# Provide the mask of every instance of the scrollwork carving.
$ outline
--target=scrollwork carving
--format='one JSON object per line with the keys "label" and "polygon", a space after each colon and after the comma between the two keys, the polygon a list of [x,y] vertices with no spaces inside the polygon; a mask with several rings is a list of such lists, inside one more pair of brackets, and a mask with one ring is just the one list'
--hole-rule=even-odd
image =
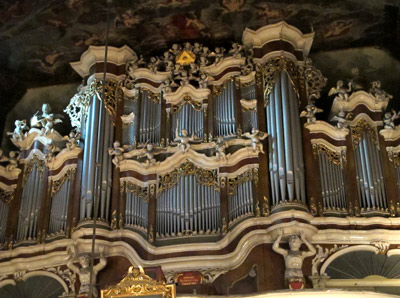
{"label": "scrollwork carving", "polygon": [[365,119],[361,119],[355,126],[351,128],[351,132],[353,145],[353,148],[357,148],[362,138],[364,130],[365,131],[371,136],[371,138],[375,145],[378,145],[378,137],[376,127],[372,127]]}
{"label": "scrollwork carving", "polygon": [[75,168],[71,169],[68,169],[65,173],[60,179],[53,181],[52,180],[51,191],[51,197],[55,197],[54,196],[62,187],[64,183],[68,180],[72,181],[74,179],[76,170]]}

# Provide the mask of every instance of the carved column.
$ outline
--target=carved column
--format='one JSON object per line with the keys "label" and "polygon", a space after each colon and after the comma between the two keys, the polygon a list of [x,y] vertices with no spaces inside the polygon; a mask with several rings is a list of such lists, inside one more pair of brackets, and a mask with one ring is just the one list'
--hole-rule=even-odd
{"label": "carved column", "polygon": [[345,185],[346,195],[348,207],[348,212],[349,216],[359,216],[360,214],[359,196],[357,188],[357,182],[356,178],[357,176],[355,164],[354,154],[354,150],[351,133],[347,135],[346,140],[347,153],[346,154],[347,158],[347,162],[344,167],[344,180],[346,181]]}
{"label": "carved column", "polygon": [[[261,141],[265,154],[259,153],[259,160],[258,183],[257,187],[258,197],[258,202],[259,206],[265,206],[264,198],[266,198],[268,203],[270,202],[270,174],[268,168],[268,137]],[[267,128],[266,121],[266,116],[264,104],[264,99],[263,80],[261,72],[256,72],[256,88],[257,110],[257,118],[259,130],[264,132]],[[262,208],[265,209],[266,207]]]}

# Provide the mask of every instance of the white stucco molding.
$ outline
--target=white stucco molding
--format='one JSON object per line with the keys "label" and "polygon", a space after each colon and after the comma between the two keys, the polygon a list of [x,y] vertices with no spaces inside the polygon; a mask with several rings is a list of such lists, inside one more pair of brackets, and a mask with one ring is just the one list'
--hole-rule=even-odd
{"label": "white stucco molding", "polygon": [[318,120],[313,123],[307,123],[303,126],[309,130],[311,135],[314,134],[321,133],[325,134],[331,138],[335,140],[341,141],[345,141],[346,137],[349,133],[349,129],[345,128],[340,129],[335,126],[332,125],[325,121]]}

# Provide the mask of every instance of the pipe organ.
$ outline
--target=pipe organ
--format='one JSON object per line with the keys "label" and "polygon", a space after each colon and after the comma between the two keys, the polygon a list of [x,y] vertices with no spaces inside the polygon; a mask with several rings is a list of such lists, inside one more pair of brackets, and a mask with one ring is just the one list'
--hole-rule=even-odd
{"label": "pipe organ", "polygon": [[[370,209],[387,209],[387,201],[386,197],[382,163],[379,150],[377,147],[376,133],[374,133],[375,139],[365,130],[363,130],[357,145],[355,152],[355,158],[357,178],[357,184],[359,188],[359,199],[361,208],[369,210]],[[355,139],[353,142],[357,142]]]}
{"label": "pipe organ", "polygon": [[232,80],[228,80],[224,85],[219,87],[223,89],[217,93],[220,93],[214,98],[215,100],[214,106],[215,108],[214,112],[215,126],[214,134],[217,136],[232,136],[236,135],[235,107],[234,100],[235,102],[235,84]]}
{"label": "pipe organ", "polygon": [[32,240],[36,239],[38,231],[39,211],[40,208],[44,182],[44,162],[36,157],[34,157],[26,166],[23,179],[24,181],[23,189],[21,197],[21,203],[19,213],[18,227],[16,239],[19,240]]}
{"label": "pipe organ", "polygon": [[[104,63],[104,47],[89,47],[79,61],[70,64],[85,81],[66,109],[74,129],[68,136],[58,135],[55,115],[46,110],[36,114],[34,125],[21,133],[17,126],[10,139],[20,152],[2,156],[0,163],[0,251],[12,247],[17,256],[24,246],[42,244],[43,251],[50,248],[56,253],[75,243],[87,252],[95,217],[98,236],[112,256],[123,256],[151,266],[167,259],[162,265],[171,281],[179,272],[197,270],[215,279],[223,272],[218,266],[233,256],[235,270],[258,245],[271,245],[281,228],[286,239],[304,230],[308,237],[323,243],[348,244],[347,230],[355,228],[365,234],[377,222],[394,232],[393,224],[400,215],[400,126],[395,125],[391,112],[385,112],[391,97],[379,88],[353,91],[339,82],[327,93],[321,93],[327,81],[308,58],[314,33],[305,34],[282,21],[256,30],[246,29],[243,35],[243,45],[236,44],[219,56],[205,46],[195,43],[175,44],[162,55],[146,62],[128,47],[109,47],[106,77],[96,72]],[[183,260],[172,244],[188,255],[197,253],[206,260],[208,254],[218,257],[218,262],[196,260],[195,266]],[[329,119],[319,119],[318,99],[333,96]],[[56,258],[58,267],[66,258],[65,251]],[[326,232],[332,225],[336,232],[331,238]]]}
{"label": "pipe organ", "polygon": [[267,131],[269,135],[270,145],[270,172],[272,191],[272,200],[274,205],[282,201],[292,201],[297,200],[301,202],[306,202],[304,167],[302,147],[301,131],[298,113],[299,109],[298,102],[298,98],[287,71],[282,71],[274,74],[275,85],[268,98],[268,103],[266,107]]}
{"label": "pipe organ", "polygon": [[175,111],[172,112],[172,124],[171,135],[172,135],[171,139],[174,140],[176,137],[175,133],[177,128],[179,131],[186,130],[190,136],[194,135],[197,139],[202,139],[204,134],[204,111],[201,105],[196,106],[193,104],[186,103],[178,107],[175,107]]}

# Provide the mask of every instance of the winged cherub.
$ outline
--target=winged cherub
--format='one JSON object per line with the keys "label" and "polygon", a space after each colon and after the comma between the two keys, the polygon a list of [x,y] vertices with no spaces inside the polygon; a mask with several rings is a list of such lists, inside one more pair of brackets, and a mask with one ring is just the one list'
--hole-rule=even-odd
{"label": "winged cherub", "polygon": [[251,146],[253,150],[254,151],[256,151],[258,149],[260,152],[264,154],[263,145],[261,144],[261,140],[263,140],[269,135],[266,133],[262,132],[255,128],[252,128],[252,129],[251,133],[247,132],[241,135],[247,138],[251,139]]}
{"label": "winged cherub", "polygon": [[348,83],[348,87],[347,90],[344,86],[344,82],[342,80],[338,80],[337,83],[336,87],[332,87],[329,92],[327,96],[336,95],[335,98],[336,99],[344,101],[348,101],[349,94],[347,93],[351,92],[352,88],[352,86],[351,82]]}

